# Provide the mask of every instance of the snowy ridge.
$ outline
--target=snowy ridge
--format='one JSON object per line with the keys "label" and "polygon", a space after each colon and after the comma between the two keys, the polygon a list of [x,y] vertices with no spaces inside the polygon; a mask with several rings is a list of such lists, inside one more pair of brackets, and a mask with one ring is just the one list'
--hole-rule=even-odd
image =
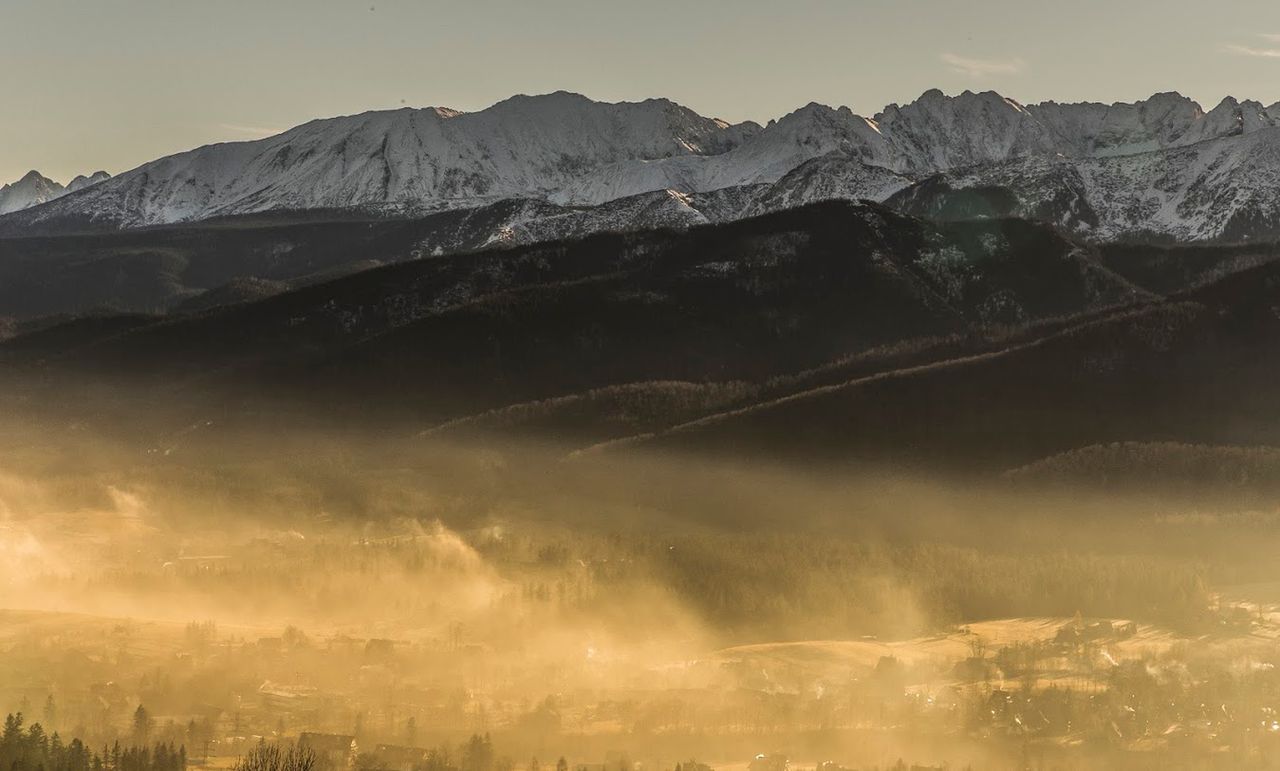
{"label": "snowy ridge", "polygon": [[151,162],[36,218],[71,215],[130,227],[179,222],[224,215],[284,209],[376,207],[457,208],[511,197],[548,197],[587,171],[615,162],[724,152],[756,129],[750,125],[733,126],[703,117],[666,100],[613,104],[600,104],[577,95],[562,92],[540,97],[516,97],[472,114],[437,108],[379,112],[312,122],[265,140],[213,145]]}
{"label": "snowy ridge", "polygon": [[[1269,128],[1153,152],[1088,158],[1021,158],[943,174],[890,198],[890,203],[917,214],[934,217],[1017,216],[1054,223],[1075,234],[1098,240],[1152,236],[1188,241],[1219,239],[1240,240],[1263,237],[1280,237],[1280,128]],[[1004,191],[1010,199],[999,203],[990,199],[990,190]]]}
{"label": "snowy ridge", "polygon": [[[1189,98],[1170,92],[1136,103],[1023,105],[992,92],[947,95],[933,89],[907,105],[890,105],[872,118],[812,103],[762,127],[708,119],[665,99],[611,104],[568,93],[514,97],[474,114],[439,108],[386,111],[315,121],[263,140],[209,146],[155,161],[62,199],[42,192],[23,193],[28,211],[0,222],[6,229],[92,223],[110,227],[138,227],[273,210],[366,209],[400,214],[486,207],[506,199],[540,201],[547,205],[493,238],[503,242],[536,233],[589,232],[620,223],[693,223],[755,214],[830,198],[904,200],[915,212],[984,211],[955,204],[960,190],[999,187],[1017,200],[1012,212],[1063,224],[1078,233],[1100,239],[1144,232],[1185,239],[1241,237],[1280,226],[1280,115],[1278,108],[1229,98],[1207,112]],[[626,201],[589,215],[580,209]]]}

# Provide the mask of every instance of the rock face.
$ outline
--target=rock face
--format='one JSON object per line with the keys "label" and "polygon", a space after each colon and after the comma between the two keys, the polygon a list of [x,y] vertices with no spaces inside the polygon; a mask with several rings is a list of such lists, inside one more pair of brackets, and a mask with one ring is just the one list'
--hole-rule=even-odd
{"label": "rock face", "polygon": [[[872,118],[814,103],[763,126],[711,120],[667,100],[611,104],[568,93],[515,97],[473,114],[438,108],[376,112],[312,122],[260,141],[214,145],[158,160],[109,180],[77,178],[67,190],[90,188],[65,199],[55,192],[25,192],[0,213],[44,205],[0,221],[0,231],[66,227],[137,227],[270,211],[334,209],[400,214],[483,207],[505,199],[523,199],[579,209],[662,192],[657,220],[668,222],[720,221],[831,198],[888,200],[916,212],[949,218],[1014,214],[1048,221],[1088,238],[1154,237],[1193,240],[1255,237],[1280,233],[1280,208],[1275,191],[1280,180],[1280,115],[1275,107],[1229,98],[1207,112],[1189,98],[1168,92],[1134,104],[1020,104],[993,92],[947,95],[933,89],[908,105],[891,105]],[[714,211],[691,215],[679,201],[715,192]],[[604,227],[617,218],[615,207],[575,223],[575,234],[590,220]]]}

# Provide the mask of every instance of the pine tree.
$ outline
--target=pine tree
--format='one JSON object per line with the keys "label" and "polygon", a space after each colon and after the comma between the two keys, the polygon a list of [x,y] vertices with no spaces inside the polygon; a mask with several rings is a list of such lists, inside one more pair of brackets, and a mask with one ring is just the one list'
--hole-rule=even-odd
{"label": "pine tree", "polygon": [[135,742],[140,745],[144,745],[149,737],[151,725],[151,719],[149,713],[141,703],[134,713],[133,722],[133,730]]}
{"label": "pine tree", "polygon": [[44,706],[43,717],[45,727],[50,730],[55,730],[58,726],[58,720],[57,707],[52,693],[47,698]]}

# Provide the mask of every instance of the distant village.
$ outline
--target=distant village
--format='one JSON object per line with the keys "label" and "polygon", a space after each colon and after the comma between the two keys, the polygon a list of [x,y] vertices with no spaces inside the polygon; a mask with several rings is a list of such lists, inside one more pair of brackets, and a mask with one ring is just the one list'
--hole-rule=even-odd
{"label": "distant village", "polygon": [[[859,771],[867,768],[927,770],[942,766],[891,760],[873,766],[812,759],[796,764],[767,737],[798,726],[874,738],[905,730],[936,736],[977,735],[1054,753],[1075,743],[1103,747],[1214,747],[1243,722],[1265,727],[1250,740],[1280,749],[1280,715],[1266,695],[1270,679],[1258,680],[1258,697],[1242,706],[1210,708],[1193,683],[1176,690],[1157,670],[1175,671],[1187,663],[1117,659],[1146,634],[1136,623],[1078,619],[1053,627],[1049,637],[993,648],[966,628],[957,634],[971,642],[968,654],[941,670],[927,663],[882,655],[869,671],[844,680],[732,656],[683,668],[678,677],[711,677],[699,688],[674,688],[670,673],[650,671],[650,682],[613,682],[606,691],[583,686],[532,703],[519,695],[533,690],[499,653],[454,629],[444,639],[410,642],[388,638],[312,637],[295,627],[253,640],[222,633],[211,623],[191,623],[173,643],[129,624],[14,644],[3,659],[8,674],[0,693],[31,718],[55,727],[61,735],[84,736],[87,746],[155,747],[148,756],[180,757],[183,768],[231,769],[261,745],[296,746],[315,755],[318,771]],[[1257,621],[1241,608],[1223,608],[1223,627],[1248,631]],[[699,735],[719,749],[712,758],[679,758]],[[60,662],[55,679],[31,677],[56,649]],[[458,673],[491,686],[483,693],[458,687]],[[114,767],[105,749],[102,771],[157,771],[149,766]],[[733,747],[766,745],[735,757]],[[195,682],[201,698],[190,698]]]}

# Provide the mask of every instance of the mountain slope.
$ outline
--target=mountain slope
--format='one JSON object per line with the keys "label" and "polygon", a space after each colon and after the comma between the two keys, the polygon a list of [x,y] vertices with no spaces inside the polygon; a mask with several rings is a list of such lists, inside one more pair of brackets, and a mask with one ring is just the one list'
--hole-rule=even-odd
{"label": "mountain slope", "polygon": [[179,307],[207,307],[274,288],[283,291],[316,275],[417,258],[581,237],[595,233],[687,228],[741,216],[758,190],[738,188],[727,191],[691,196],[665,190],[612,201],[595,207],[566,207],[535,199],[508,199],[473,208],[448,210],[409,218],[360,217],[349,212],[315,211],[299,214],[270,214],[211,220],[189,225],[91,234],[0,239],[0,316],[28,320],[48,315],[90,313],[108,309],[124,312],[162,312]]}
{"label": "mountain slope", "polygon": [[1272,262],[1172,299],[1120,311],[994,351],[962,355],[820,387],[712,415],[624,443],[626,447],[722,451],[758,448],[767,454],[795,458],[858,458],[991,469],[1014,467],[1080,447],[1124,441],[1193,443],[1248,446],[1280,443],[1280,409],[1267,394],[1276,376],[1280,318],[1277,313],[1280,266]]}

